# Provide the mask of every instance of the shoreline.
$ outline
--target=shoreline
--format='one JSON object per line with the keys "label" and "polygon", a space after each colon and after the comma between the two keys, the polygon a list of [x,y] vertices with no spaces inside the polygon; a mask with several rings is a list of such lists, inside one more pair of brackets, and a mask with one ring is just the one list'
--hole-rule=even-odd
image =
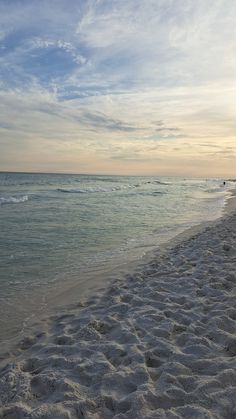
{"label": "shoreline", "polygon": [[21,342],[19,352],[9,365],[0,370],[0,398],[5,406],[0,411],[4,418],[44,418],[71,418],[84,417],[96,419],[103,418],[169,418],[176,417],[191,418],[229,418],[236,414],[234,402],[236,395],[236,310],[234,306],[236,287],[235,244],[236,228],[236,189],[226,203],[223,215],[219,219],[193,227],[180,234],[150,261],[140,265],[133,274],[127,275],[125,279],[114,280],[108,288],[99,291],[62,312],[52,316],[40,324],[34,335],[25,336]]}
{"label": "shoreline", "polygon": [[[207,180],[201,184],[196,183],[198,192],[203,188],[203,192],[199,195],[194,193],[187,206],[188,210],[175,218],[178,211],[173,211],[168,196],[169,192],[163,195],[168,202],[170,212],[169,221],[165,221],[162,227],[162,212],[159,219],[159,210],[155,207],[151,217],[149,213],[148,227],[142,227],[140,218],[140,230],[144,235],[137,238],[134,227],[130,240],[126,240],[126,234],[121,232],[119,241],[115,236],[111,240],[116,244],[108,251],[95,246],[93,253],[88,252],[85,245],[84,257],[77,256],[78,252],[67,244],[71,241],[66,232],[69,225],[64,229],[65,246],[66,252],[61,251],[61,258],[57,259],[63,246],[63,233],[61,244],[59,239],[60,235],[53,234],[55,241],[50,242],[43,232],[47,230],[47,222],[43,225],[42,230],[32,223],[32,236],[39,237],[45,237],[45,243],[40,251],[41,244],[34,244],[32,253],[27,241],[22,254],[19,244],[13,245],[11,255],[3,256],[3,271],[5,278],[1,284],[3,292],[0,326],[1,330],[0,343],[0,354],[14,343],[36,319],[47,313],[49,315],[59,307],[69,305],[79,297],[92,294],[102,287],[107,286],[117,276],[124,277],[127,272],[135,271],[139,265],[145,265],[165,247],[169,240],[174,242],[173,238],[192,225],[199,223],[204,219],[199,208],[195,215],[195,207],[191,200],[204,210],[207,215],[207,219],[219,216],[227,190],[232,186],[230,182],[225,187],[217,181],[213,182]],[[188,200],[195,188],[191,186],[191,180],[182,179],[180,190],[187,188],[189,193],[187,194]],[[30,200],[26,205],[27,216],[31,218],[31,212],[37,214],[37,204]],[[15,209],[20,212],[25,206],[11,206],[14,220]],[[14,231],[10,223],[6,227],[5,236],[8,236],[7,231]],[[157,205],[161,207],[162,198],[158,196]],[[69,262],[65,267],[63,261],[64,257]],[[8,239],[13,243],[16,237],[12,236]],[[46,254],[47,246],[50,250],[50,255]],[[29,288],[23,285],[29,280]],[[18,236],[24,238],[24,231]],[[81,244],[79,239],[77,244],[79,249]],[[185,198],[180,198],[184,205]],[[47,205],[42,207],[47,211]],[[143,179],[139,182],[146,184]],[[148,184],[146,193],[150,189]],[[52,262],[53,269],[49,268]],[[148,233],[145,237],[144,230]],[[168,178],[164,183],[168,184]],[[46,261],[49,255],[49,263]],[[80,199],[79,195],[75,200]],[[157,200],[153,199],[152,204]],[[214,197],[212,201],[209,197]],[[212,208],[213,212],[208,210]]]}
{"label": "shoreline", "polygon": [[[143,254],[135,255],[131,252],[121,259],[115,261],[115,266],[111,261],[107,262],[105,266],[93,271],[83,272],[78,284],[76,275],[68,278],[59,284],[59,290],[55,289],[49,289],[48,292],[41,291],[36,295],[33,294],[26,297],[22,294],[22,298],[26,304],[28,299],[31,303],[32,311],[27,317],[19,317],[19,321],[16,325],[11,321],[7,328],[7,323],[2,323],[2,333],[0,343],[0,366],[2,360],[7,352],[12,352],[12,348],[17,345],[22,336],[27,333],[31,333],[31,329],[33,329],[36,320],[50,316],[61,310],[65,311],[75,304],[76,304],[78,297],[83,299],[88,298],[111,284],[117,278],[123,280],[126,276],[127,272],[131,274],[137,270],[143,269],[156,258],[160,254],[175,246],[178,242],[191,236],[201,230],[214,221],[208,221],[204,223],[197,224],[197,220],[195,225],[183,228],[182,232],[172,232],[173,236],[166,237],[161,239],[159,244],[150,246],[151,250],[143,249]],[[21,314],[24,316],[24,309]],[[230,189],[227,193],[230,194]]]}

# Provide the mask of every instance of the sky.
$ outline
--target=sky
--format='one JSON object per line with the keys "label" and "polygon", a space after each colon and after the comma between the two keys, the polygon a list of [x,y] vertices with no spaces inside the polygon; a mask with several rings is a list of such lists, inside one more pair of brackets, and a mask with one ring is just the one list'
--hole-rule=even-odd
{"label": "sky", "polygon": [[236,177],[236,2],[231,0],[116,0],[0,0],[0,170],[14,171],[148,175],[158,175],[210,177]]}

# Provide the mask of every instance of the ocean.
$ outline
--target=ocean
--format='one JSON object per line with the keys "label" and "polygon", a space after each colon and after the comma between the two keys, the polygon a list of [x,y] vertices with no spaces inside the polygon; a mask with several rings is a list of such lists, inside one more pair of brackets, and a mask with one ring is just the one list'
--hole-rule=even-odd
{"label": "ocean", "polygon": [[59,301],[68,304],[75,299],[79,299],[87,289],[92,290],[131,262],[136,263],[163,244],[188,228],[204,221],[214,220],[221,215],[232,184],[228,182],[224,185],[222,179],[193,179],[166,177],[98,176],[90,175],[10,173],[0,173],[0,340],[3,345],[15,339],[32,319],[43,314]]}

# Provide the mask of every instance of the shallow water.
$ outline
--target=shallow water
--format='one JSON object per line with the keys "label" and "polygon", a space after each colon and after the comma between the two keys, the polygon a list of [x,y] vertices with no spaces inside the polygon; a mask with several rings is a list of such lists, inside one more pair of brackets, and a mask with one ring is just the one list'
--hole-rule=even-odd
{"label": "shallow water", "polygon": [[48,298],[63,291],[68,287],[76,285],[78,293],[87,287],[93,287],[96,275],[100,272],[104,277],[109,267],[115,268],[127,262],[138,260],[147,252],[152,250],[182,231],[203,221],[212,220],[220,216],[231,184],[223,185],[220,179],[207,180],[159,177],[134,177],[38,174],[0,173],[0,254],[1,258],[0,273],[0,320],[1,340],[7,339],[18,334],[27,318],[46,309]]}

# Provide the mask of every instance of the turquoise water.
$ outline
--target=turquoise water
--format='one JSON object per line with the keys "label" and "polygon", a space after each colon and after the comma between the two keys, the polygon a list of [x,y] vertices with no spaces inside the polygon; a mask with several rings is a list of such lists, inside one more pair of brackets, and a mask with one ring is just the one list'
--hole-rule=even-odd
{"label": "turquoise water", "polygon": [[208,180],[159,177],[134,177],[38,174],[0,173],[0,254],[1,258],[0,273],[0,322],[1,338],[6,339],[18,333],[26,319],[40,309],[44,310],[49,296],[62,292],[68,287],[76,285],[79,298],[80,287],[85,277],[91,287],[97,272],[106,272],[106,266],[114,268],[130,261],[138,260],[146,253],[185,229],[202,221],[211,220],[220,216],[230,184],[223,186],[222,181],[218,179]]}

